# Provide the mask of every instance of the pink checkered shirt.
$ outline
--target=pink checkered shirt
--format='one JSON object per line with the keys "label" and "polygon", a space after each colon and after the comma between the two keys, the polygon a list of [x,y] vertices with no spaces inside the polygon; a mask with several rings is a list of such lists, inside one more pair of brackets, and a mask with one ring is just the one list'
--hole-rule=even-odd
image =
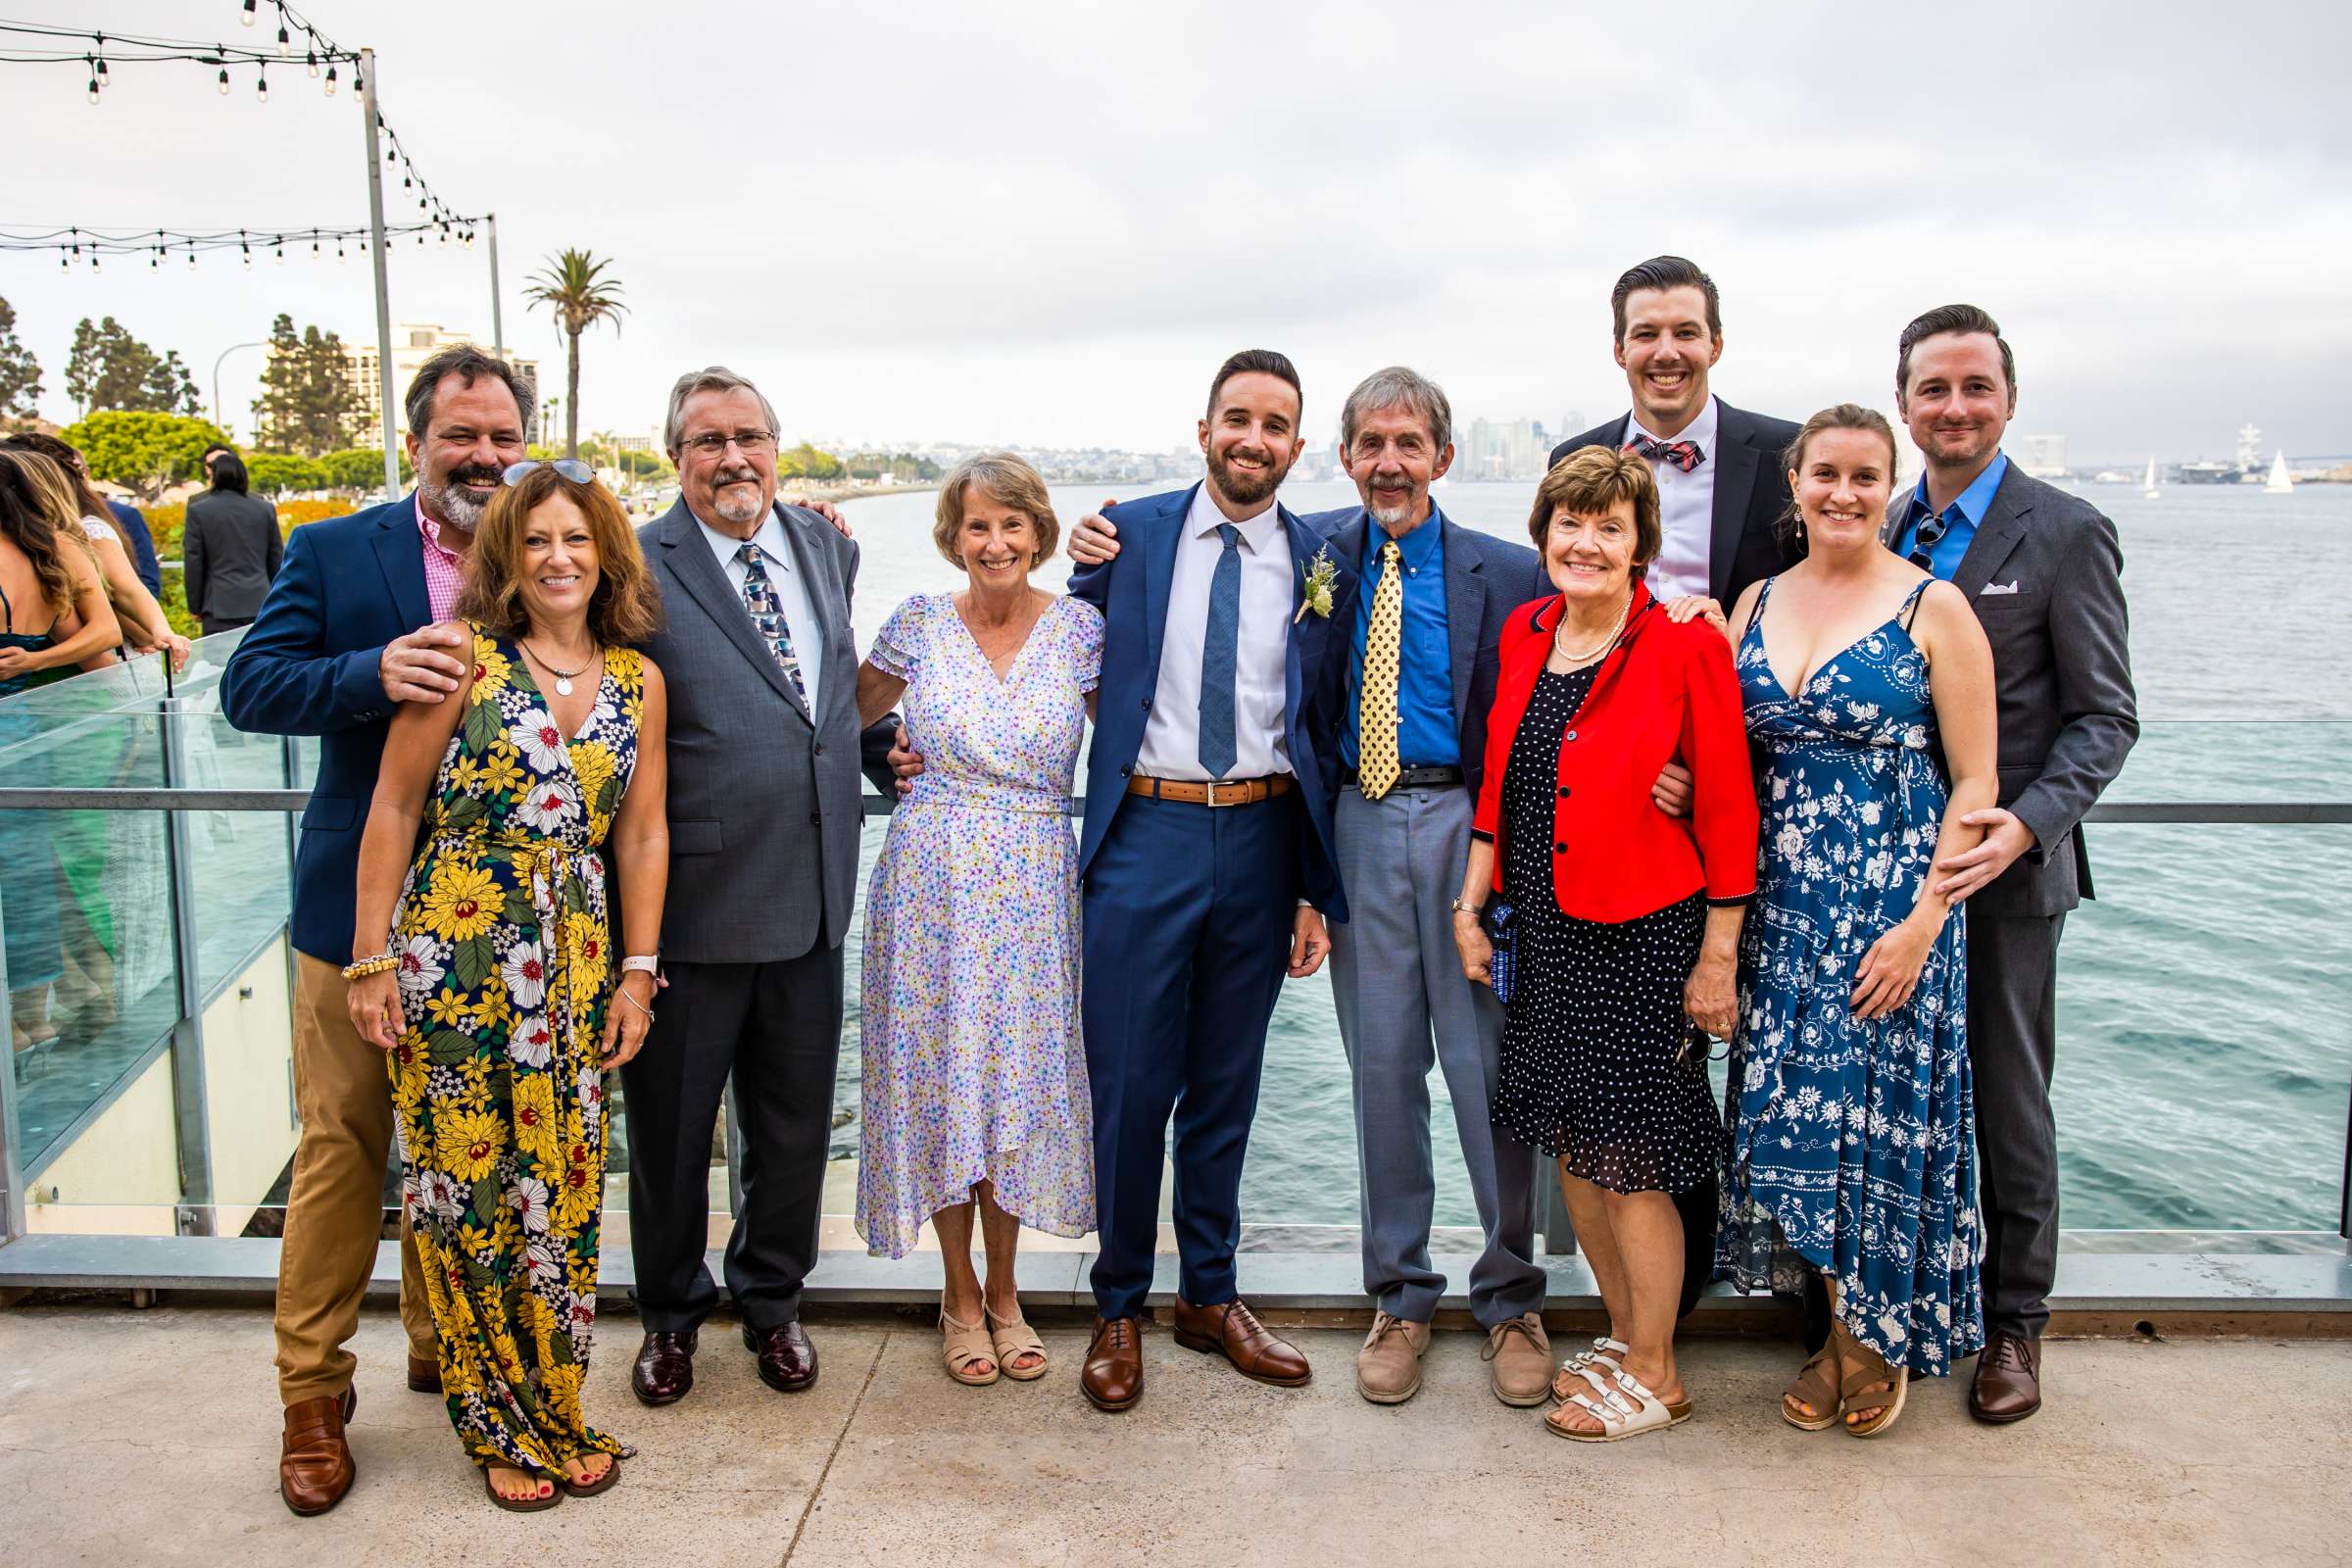
{"label": "pink checkered shirt", "polygon": [[451,617],[462,584],[462,564],[458,556],[440,543],[441,525],[426,515],[419,505],[416,509],[422,547],[422,562],[431,618],[435,623]]}

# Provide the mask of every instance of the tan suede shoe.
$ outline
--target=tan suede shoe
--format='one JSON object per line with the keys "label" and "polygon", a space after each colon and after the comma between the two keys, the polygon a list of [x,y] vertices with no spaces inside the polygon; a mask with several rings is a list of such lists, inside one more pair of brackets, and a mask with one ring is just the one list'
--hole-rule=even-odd
{"label": "tan suede shoe", "polygon": [[1356,1381],[1359,1394],[1367,1400],[1378,1404],[1398,1404],[1410,1399],[1421,1387],[1420,1358],[1429,1344],[1431,1330],[1428,1324],[1407,1321],[1381,1310],[1356,1358]]}
{"label": "tan suede shoe", "polygon": [[1484,1356],[1490,1363],[1491,1387],[1495,1396],[1506,1405],[1525,1407],[1542,1403],[1549,1396],[1552,1368],[1549,1342],[1538,1312],[1532,1311],[1493,1327]]}

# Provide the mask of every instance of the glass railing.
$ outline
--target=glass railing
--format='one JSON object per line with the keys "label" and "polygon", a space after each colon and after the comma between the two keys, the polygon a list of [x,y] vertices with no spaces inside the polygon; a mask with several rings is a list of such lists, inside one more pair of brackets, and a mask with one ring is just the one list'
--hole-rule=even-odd
{"label": "glass railing", "polygon": [[[106,671],[0,703],[0,933],[5,933],[11,1066],[1,1092],[16,1223],[24,1230],[274,1235],[296,1139],[289,1069],[291,958],[283,943],[293,822],[282,810],[31,808],[9,805],[8,789],[274,790],[307,785],[317,747],[234,732],[218,713],[217,681],[234,636],[200,642],[197,661],[166,690],[157,666]],[[2343,806],[2352,722],[2151,723],[2089,837],[2098,897],[2068,917],[2060,965],[2060,1051],[2053,1095],[2061,1132],[2064,1221],[2077,1230],[2334,1234],[2342,1218],[2347,1092],[2352,1064],[2352,939],[2329,906],[2352,877],[2352,828]],[[1348,1076],[1326,977],[1286,986],[1273,1025],[1244,1187],[1244,1214],[1274,1246],[1352,1250],[1358,1177]],[[860,925],[852,935],[827,1196],[827,1247],[848,1248],[858,1144]],[[1476,1224],[1442,1076],[1429,1078],[1440,1228]],[[615,1083],[608,1238],[626,1239],[627,1112]],[[714,1233],[731,1210],[727,1130],[711,1129]],[[878,814],[864,825],[859,891],[888,827]]]}

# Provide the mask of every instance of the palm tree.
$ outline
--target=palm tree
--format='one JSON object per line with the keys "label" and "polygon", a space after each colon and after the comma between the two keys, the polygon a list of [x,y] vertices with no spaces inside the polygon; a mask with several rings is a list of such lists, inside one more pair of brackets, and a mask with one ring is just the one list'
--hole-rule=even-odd
{"label": "palm tree", "polygon": [[626,308],[617,298],[623,289],[617,281],[603,279],[611,260],[596,260],[587,251],[566,249],[551,260],[524,291],[527,300],[550,307],[566,340],[568,353],[566,393],[564,405],[566,458],[578,457],[579,340],[582,333],[601,320],[612,320],[617,334]]}

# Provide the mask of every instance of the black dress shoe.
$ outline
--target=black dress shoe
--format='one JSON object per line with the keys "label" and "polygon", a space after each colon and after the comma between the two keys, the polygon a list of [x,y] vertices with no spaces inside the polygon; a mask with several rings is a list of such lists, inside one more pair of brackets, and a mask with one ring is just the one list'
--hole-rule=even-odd
{"label": "black dress shoe", "polygon": [[813,1386],[818,1377],[818,1358],[813,1346],[797,1320],[758,1331],[747,1324],[743,1330],[744,1344],[756,1353],[759,1373],[764,1383],[782,1393],[800,1393]]}
{"label": "black dress shoe", "polygon": [[637,1399],[649,1406],[667,1405],[683,1397],[693,1387],[693,1358],[697,1346],[698,1332],[691,1330],[680,1333],[646,1333],[632,1369],[631,1384]]}

